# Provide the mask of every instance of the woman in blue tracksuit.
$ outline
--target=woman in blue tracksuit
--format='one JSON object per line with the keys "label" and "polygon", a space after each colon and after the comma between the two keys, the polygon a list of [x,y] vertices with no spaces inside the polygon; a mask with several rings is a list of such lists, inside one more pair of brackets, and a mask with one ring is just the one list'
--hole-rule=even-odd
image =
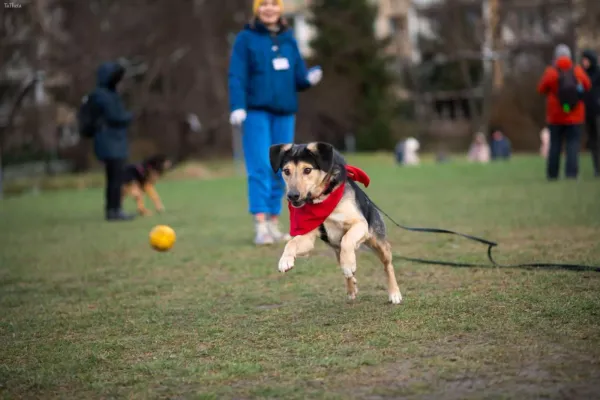
{"label": "woman in blue tracksuit", "polygon": [[296,40],[282,18],[283,4],[282,0],[254,0],[253,18],[236,37],[233,47],[230,62],[228,80],[230,104],[230,121],[232,125],[242,126],[242,142],[247,173],[249,208],[249,212],[254,216],[256,233],[254,242],[258,245],[269,244],[290,238],[278,230],[278,217],[281,211],[284,186],[281,174],[274,174],[270,166],[269,157],[270,145],[282,143],[294,143],[295,117],[298,106],[297,93],[317,84],[323,75],[319,66],[308,70],[300,54]]}

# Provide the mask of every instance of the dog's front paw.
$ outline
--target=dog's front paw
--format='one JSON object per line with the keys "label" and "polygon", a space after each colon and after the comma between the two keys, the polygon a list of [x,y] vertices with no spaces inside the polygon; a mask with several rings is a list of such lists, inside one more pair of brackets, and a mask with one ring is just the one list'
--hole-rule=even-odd
{"label": "dog's front paw", "polygon": [[352,277],[347,283],[348,299],[351,300],[355,300],[357,296],[359,289],[358,291],[357,281],[355,277]]}
{"label": "dog's front paw", "polygon": [[286,255],[284,255],[280,258],[279,262],[279,266],[278,267],[279,271],[283,273],[286,272],[294,267],[295,257]]}
{"label": "dog's front paw", "polygon": [[402,300],[402,296],[400,292],[401,291],[397,291],[389,293],[389,301],[393,304],[401,304]]}

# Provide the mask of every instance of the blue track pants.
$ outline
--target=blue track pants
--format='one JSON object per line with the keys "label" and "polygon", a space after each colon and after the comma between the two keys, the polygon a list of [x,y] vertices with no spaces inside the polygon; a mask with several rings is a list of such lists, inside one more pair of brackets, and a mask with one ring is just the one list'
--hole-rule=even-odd
{"label": "blue track pants", "polygon": [[242,141],[247,177],[249,210],[250,214],[265,213],[277,217],[281,212],[283,195],[285,188],[283,179],[280,170],[276,175],[271,169],[269,157],[269,149],[272,144],[293,143],[295,130],[295,115],[277,115],[266,112],[249,110],[243,125]]}

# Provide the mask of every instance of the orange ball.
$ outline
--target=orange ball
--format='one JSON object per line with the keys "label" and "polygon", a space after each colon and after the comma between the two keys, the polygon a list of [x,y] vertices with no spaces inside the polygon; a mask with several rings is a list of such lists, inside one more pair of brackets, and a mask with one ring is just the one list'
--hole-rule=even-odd
{"label": "orange ball", "polygon": [[176,240],[176,235],[174,230],[170,227],[166,225],[156,225],[151,231],[149,236],[150,242],[151,247],[155,250],[164,252],[170,250],[173,246]]}

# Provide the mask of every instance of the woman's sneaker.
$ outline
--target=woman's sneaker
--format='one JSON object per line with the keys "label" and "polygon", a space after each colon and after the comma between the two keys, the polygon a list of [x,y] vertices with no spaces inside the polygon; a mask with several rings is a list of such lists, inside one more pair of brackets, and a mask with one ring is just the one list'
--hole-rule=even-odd
{"label": "woman's sneaker", "polygon": [[278,226],[277,222],[270,220],[272,221],[268,221],[268,226],[271,237],[277,242],[282,242],[287,241],[291,239],[291,236],[287,233],[285,233],[281,232]]}
{"label": "woman's sneaker", "polygon": [[275,241],[270,232],[268,224],[265,220],[261,222],[255,222],[255,229],[256,233],[254,241],[255,245],[259,246],[262,245],[269,245],[274,243]]}

